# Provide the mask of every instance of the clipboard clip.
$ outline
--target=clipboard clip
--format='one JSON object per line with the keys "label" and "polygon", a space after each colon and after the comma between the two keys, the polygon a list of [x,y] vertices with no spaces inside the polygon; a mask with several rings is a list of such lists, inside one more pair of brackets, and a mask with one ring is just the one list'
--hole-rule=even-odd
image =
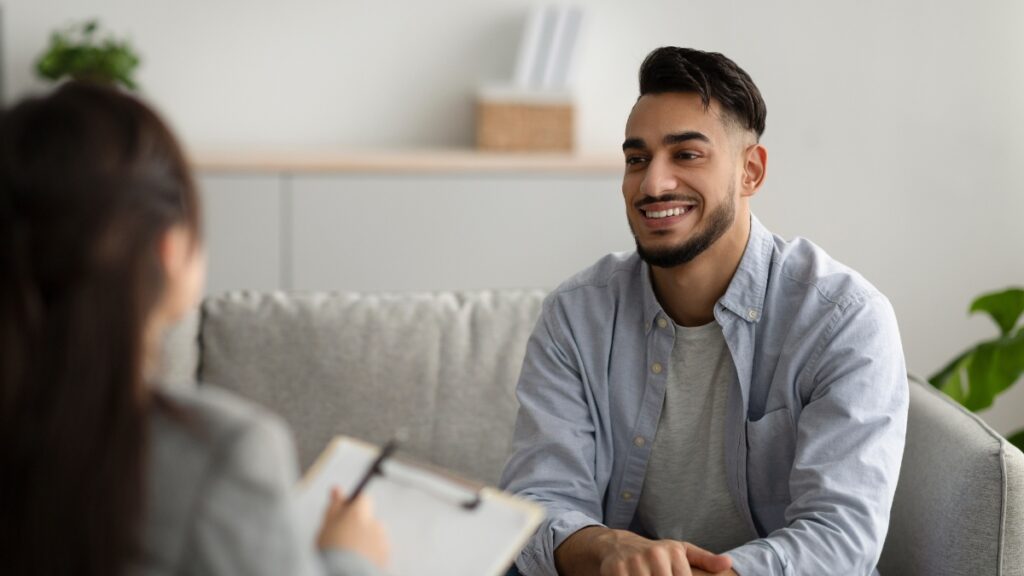
{"label": "clipboard clip", "polygon": [[[394,474],[387,475],[384,466],[386,460],[398,461],[391,457],[397,449],[399,442],[398,438],[394,438],[382,447],[378,455],[359,481],[350,497],[350,501],[358,497],[372,478],[376,476],[387,477],[391,482],[431,493],[434,497],[447,500],[453,500],[451,496],[426,485],[415,484]],[[464,499],[454,499],[453,503],[464,510],[472,511],[478,508],[482,502],[481,488],[446,472],[427,465],[419,464],[409,464],[424,469],[451,482],[472,493],[471,497]]]}
{"label": "clipboard clip", "polygon": [[482,498],[480,489],[470,487],[467,482],[445,475],[447,480],[460,484],[460,488],[468,489],[472,494],[466,498],[459,498],[442,492],[428,485],[419,484],[403,478],[395,474],[387,475],[382,468],[380,475],[387,478],[392,482],[409,488],[413,488],[429,493],[436,498],[449,501],[463,510],[470,511],[476,510],[482,504]]}

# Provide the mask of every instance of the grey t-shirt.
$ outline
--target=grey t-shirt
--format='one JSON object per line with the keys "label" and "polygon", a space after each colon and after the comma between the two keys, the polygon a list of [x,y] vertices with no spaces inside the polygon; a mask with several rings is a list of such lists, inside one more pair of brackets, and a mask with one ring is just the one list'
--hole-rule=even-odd
{"label": "grey t-shirt", "polygon": [[651,538],[687,541],[717,553],[724,552],[756,538],[739,513],[727,489],[723,430],[728,396],[736,381],[735,368],[719,323],[713,323],[693,328],[675,326],[676,337],[668,370],[665,398],[637,510],[640,526]]}

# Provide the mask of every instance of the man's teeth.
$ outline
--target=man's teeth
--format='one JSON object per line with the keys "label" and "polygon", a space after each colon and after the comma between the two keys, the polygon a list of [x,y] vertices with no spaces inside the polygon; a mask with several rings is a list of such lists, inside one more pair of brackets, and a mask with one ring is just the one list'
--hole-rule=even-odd
{"label": "man's teeth", "polygon": [[649,218],[663,218],[671,216],[677,216],[685,213],[690,209],[688,208],[677,207],[672,209],[650,212],[652,211],[645,211],[646,216]]}

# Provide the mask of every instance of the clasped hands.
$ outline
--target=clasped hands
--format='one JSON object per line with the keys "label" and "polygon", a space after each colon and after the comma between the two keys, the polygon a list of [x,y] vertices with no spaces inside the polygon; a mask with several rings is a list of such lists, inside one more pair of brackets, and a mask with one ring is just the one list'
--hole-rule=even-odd
{"label": "clasped hands", "polygon": [[559,574],[567,576],[599,574],[603,576],[735,576],[729,556],[715,554],[689,543],[672,540],[650,540],[628,531],[611,529],[600,526],[591,526],[580,530],[568,537],[554,553]]}

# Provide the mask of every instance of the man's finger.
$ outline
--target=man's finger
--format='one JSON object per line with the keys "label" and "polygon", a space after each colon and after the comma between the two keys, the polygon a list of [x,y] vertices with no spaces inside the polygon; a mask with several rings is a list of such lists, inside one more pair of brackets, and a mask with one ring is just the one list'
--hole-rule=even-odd
{"label": "man's finger", "polygon": [[[648,549],[644,556],[651,576],[691,576],[688,564],[685,560],[685,552],[680,542],[672,541],[663,541]],[[677,556],[683,559],[681,563],[676,561]]]}
{"label": "man's finger", "polygon": [[731,558],[725,555],[716,554],[689,543],[685,543],[686,553],[686,559],[690,565],[697,567],[708,572],[716,573],[730,569],[732,566]]}
{"label": "man's finger", "polygon": [[687,559],[686,550],[685,546],[678,546],[672,548],[670,551],[670,558],[671,568],[673,576],[691,576],[691,572],[690,565]]}
{"label": "man's finger", "polygon": [[652,576],[648,563],[644,557],[640,555],[632,557],[627,563],[627,574],[630,576]]}

